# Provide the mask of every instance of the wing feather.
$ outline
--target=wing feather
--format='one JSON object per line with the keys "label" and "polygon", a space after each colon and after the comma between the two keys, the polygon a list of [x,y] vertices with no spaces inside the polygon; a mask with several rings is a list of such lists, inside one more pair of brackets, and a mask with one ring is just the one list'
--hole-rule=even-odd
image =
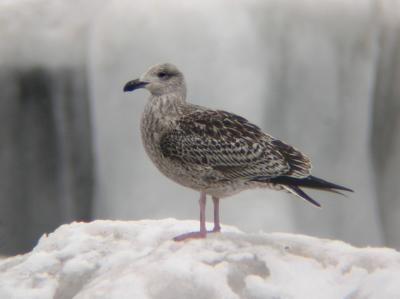
{"label": "wing feather", "polygon": [[185,163],[189,163],[211,168],[220,173],[227,179],[235,179],[239,178],[248,179],[258,176],[275,177],[283,175],[304,176],[309,175],[310,163],[308,158],[292,147],[262,132],[260,128],[252,124],[242,117],[225,111],[204,110],[193,112],[180,118],[177,122],[175,128],[162,136],[160,146],[163,156]]}

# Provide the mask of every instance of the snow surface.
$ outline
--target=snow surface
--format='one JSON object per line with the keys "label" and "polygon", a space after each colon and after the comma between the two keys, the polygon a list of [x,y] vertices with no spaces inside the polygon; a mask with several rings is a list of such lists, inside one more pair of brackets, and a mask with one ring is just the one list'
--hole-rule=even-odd
{"label": "snow surface", "polygon": [[268,299],[305,298],[359,299],[376,298],[400,298],[400,252],[386,248],[356,248],[339,241],[321,239],[300,235],[273,233],[246,234],[232,227],[223,227],[223,233],[209,235],[206,239],[175,242],[171,240],[172,236],[198,228],[198,221],[180,221],[173,219],[160,220],[124,221],[96,221],[89,223],[75,223],[60,226],[54,233],[43,236],[36,247],[30,253],[13,257],[0,261],[0,298],[42,299],[51,298],[63,299],[72,298],[105,298],[109,299],[138,298],[264,298]]}

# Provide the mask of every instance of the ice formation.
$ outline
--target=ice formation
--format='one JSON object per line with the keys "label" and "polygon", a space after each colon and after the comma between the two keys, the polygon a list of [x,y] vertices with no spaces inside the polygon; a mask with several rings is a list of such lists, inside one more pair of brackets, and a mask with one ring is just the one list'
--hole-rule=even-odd
{"label": "ice formation", "polygon": [[306,236],[281,233],[264,233],[246,234],[233,227],[223,226],[223,233],[209,235],[206,239],[175,242],[170,238],[189,229],[197,229],[198,221],[180,221],[173,219],[162,220],[120,221],[99,220],[89,223],[75,223],[61,226],[53,233],[42,237],[32,252],[0,261],[0,298],[17,299],[62,299],[105,298],[109,299],[140,298],[193,298],[257,298],[352,299],[387,298],[400,298],[400,252],[386,248],[357,248],[340,241],[322,239]]}

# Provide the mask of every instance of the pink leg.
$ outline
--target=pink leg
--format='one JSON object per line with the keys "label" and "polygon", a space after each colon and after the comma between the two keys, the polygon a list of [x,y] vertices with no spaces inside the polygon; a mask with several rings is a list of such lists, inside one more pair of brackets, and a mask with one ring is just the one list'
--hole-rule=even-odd
{"label": "pink leg", "polygon": [[187,233],[177,236],[173,239],[176,241],[182,241],[191,238],[205,238],[207,233],[206,228],[205,221],[205,217],[206,197],[206,193],[202,192],[201,191],[200,200],[199,198],[200,214],[200,231]]}
{"label": "pink leg", "polygon": [[220,232],[221,230],[220,224],[219,209],[219,203],[220,199],[216,197],[212,197],[214,208],[214,227],[212,231],[213,232]]}

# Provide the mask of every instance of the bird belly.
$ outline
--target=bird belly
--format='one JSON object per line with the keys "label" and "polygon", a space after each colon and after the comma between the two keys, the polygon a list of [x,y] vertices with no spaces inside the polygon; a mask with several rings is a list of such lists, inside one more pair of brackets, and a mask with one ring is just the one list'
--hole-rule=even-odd
{"label": "bird belly", "polygon": [[[144,135],[143,138],[143,142],[145,150],[150,159],[160,172],[173,181],[183,186],[199,191],[203,191],[210,195],[218,197],[224,197],[232,195],[248,188],[246,182],[235,182],[220,178],[212,169],[207,169],[194,165],[186,164],[184,165],[174,160],[163,156],[156,142],[151,141],[149,137]],[[151,134],[155,137],[155,134]]]}
{"label": "bird belly", "polygon": [[171,159],[163,156],[159,148],[155,147],[153,142],[144,142],[144,145],[146,152],[151,160],[161,173],[173,181],[183,186],[200,192],[204,192],[209,195],[220,198],[228,197],[245,190],[257,188],[268,188],[272,187],[265,183],[252,182],[243,179],[233,180],[228,180],[219,175],[217,171],[210,169],[205,169],[196,165],[185,164],[185,165]]}

